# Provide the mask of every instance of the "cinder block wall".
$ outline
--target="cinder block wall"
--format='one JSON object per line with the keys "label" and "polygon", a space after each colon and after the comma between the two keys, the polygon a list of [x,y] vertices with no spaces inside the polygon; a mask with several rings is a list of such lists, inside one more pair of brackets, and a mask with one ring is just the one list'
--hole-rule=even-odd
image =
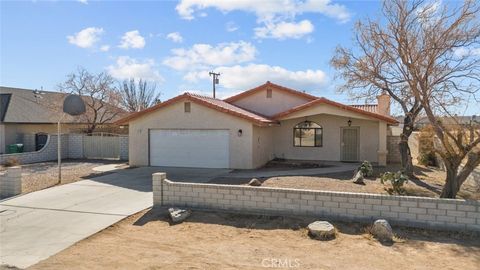
{"label": "cinder block wall", "polygon": [[[49,135],[49,137],[46,144],[43,148],[38,151],[32,152],[28,152],[12,154],[6,154],[0,155],[0,164],[5,164],[6,161],[11,158],[15,158],[22,164],[50,161],[57,159],[57,135]],[[62,155],[63,158],[67,158],[69,153],[68,142],[68,135],[61,135],[61,139]]]}
{"label": "cinder block wall", "polygon": [[17,166],[19,167],[12,167],[8,168],[5,172],[0,173],[0,199],[1,199],[17,195],[21,193],[22,185],[21,167]]}
{"label": "cinder block wall", "polygon": [[[17,159],[22,164],[50,161],[57,160],[57,135],[50,134],[45,147],[37,151],[28,152],[12,154],[0,154],[0,164],[4,164],[8,159],[13,158]],[[62,154],[62,159],[70,158],[77,159],[85,158],[84,151],[84,134],[69,133],[71,134],[61,134]],[[120,136],[119,139],[120,160],[128,160],[128,136]]]}
{"label": "cinder block wall", "polygon": [[120,149],[120,160],[128,160],[129,158],[129,137],[127,136],[121,136],[119,137]]}
{"label": "cinder block wall", "polygon": [[398,145],[400,141],[400,137],[398,136],[387,136],[387,148],[388,152],[387,157],[387,163],[400,163],[401,161],[401,157],[399,147]]}
{"label": "cinder block wall", "polygon": [[84,150],[83,143],[83,134],[68,134],[68,157],[76,159],[77,158],[82,158],[84,157],[83,148]]}
{"label": "cinder block wall", "polygon": [[344,220],[371,221],[378,218],[384,218],[393,224],[415,227],[452,230],[464,230],[480,232],[480,203],[476,201],[459,200],[371,194],[288,189],[227,185],[184,183],[168,181],[163,173],[153,174],[153,196],[155,206],[173,206],[227,210],[268,214],[282,214],[309,215],[325,217],[333,219]]}

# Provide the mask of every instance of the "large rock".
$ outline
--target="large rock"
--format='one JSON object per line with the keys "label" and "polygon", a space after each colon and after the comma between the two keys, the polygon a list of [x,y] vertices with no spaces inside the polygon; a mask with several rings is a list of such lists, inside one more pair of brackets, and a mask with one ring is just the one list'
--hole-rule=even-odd
{"label": "large rock", "polygon": [[364,177],[361,171],[359,169],[355,174],[353,178],[353,183],[358,184],[364,185],[365,184],[364,179]]}
{"label": "large rock", "polygon": [[373,236],[381,241],[392,241],[394,236],[393,231],[390,225],[387,220],[381,219],[375,221],[372,227],[371,232]]}
{"label": "large rock", "polygon": [[308,227],[309,233],[312,237],[323,240],[327,240],[330,239],[335,238],[335,228],[333,225],[326,221],[316,221],[314,222],[309,224]]}
{"label": "large rock", "polygon": [[262,184],[262,182],[256,178],[252,178],[248,184],[248,185],[253,186],[261,186]]}
{"label": "large rock", "polygon": [[188,218],[191,214],[191,211],[177,208],[169,208],[168,210],[171,218],[174,223],[178,223],[183,221]]}

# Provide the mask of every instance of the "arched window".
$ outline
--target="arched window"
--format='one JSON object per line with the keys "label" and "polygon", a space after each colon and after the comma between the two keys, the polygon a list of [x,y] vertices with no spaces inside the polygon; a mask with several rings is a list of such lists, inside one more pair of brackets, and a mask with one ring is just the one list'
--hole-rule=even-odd
{"label": "arched window", "polygon": [[323,130],[321,126],[314,122],[310,121],[305,121],[300,123],[295,126],[293,131],[294,137],[294,147],[321,147],[323,142]]}

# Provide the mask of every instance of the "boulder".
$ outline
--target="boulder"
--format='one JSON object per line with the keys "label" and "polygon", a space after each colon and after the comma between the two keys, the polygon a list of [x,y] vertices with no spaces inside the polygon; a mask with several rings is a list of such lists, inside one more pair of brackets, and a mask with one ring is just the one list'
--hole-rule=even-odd
{"label": "boulder", "polygon": [[381,241],[392,241],[394,236],[393,231],[390,225],[387,220],[381,219],[375,221],[372,227],[371,232],[373,236]]}
{"label": "boulder", "polygon": [[178,223],[183,221],[188,218],[191,214],[191,211],[177,208],[169,208],[168,211],[171,218],[174,223]]}
{"label": "boulder", "polygon": [[309,234],[313,237],[317,239],[324,240],[332,239],[335,238],[335,233],[336,231],[334,226],[330,223],[326,221],[316,221],[314,222],[309,224],[308,227]]}
{"label": "boulder", "polygon": [[248,185],[253,186],[261,186],[262,184],[262,182],[256,178],[252,178],[249,182]]}
{"label": "boulder", "polygon": [[355,174],[353,178],[353,183],[358,184],[364,185],[365,184],[364,179],[364,177],[361,171],[359,169]]}

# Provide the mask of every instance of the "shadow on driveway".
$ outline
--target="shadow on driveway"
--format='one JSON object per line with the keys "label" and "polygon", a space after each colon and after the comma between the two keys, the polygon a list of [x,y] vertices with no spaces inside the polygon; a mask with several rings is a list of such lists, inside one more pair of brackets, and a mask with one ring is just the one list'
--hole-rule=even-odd
{"label": "shadow on driveway", "polygon": [[93,175],[90,177],[86,177],[86,179],[96,182],[144,192],[152,191],[152,173],[165,172],[168,180],[180,182],[205,183],[222,175],[228,174],[231,170],[227,169],[217,169],[195,168],[167,167],[138,167],[136,168],[123,169],[99,175]]}

